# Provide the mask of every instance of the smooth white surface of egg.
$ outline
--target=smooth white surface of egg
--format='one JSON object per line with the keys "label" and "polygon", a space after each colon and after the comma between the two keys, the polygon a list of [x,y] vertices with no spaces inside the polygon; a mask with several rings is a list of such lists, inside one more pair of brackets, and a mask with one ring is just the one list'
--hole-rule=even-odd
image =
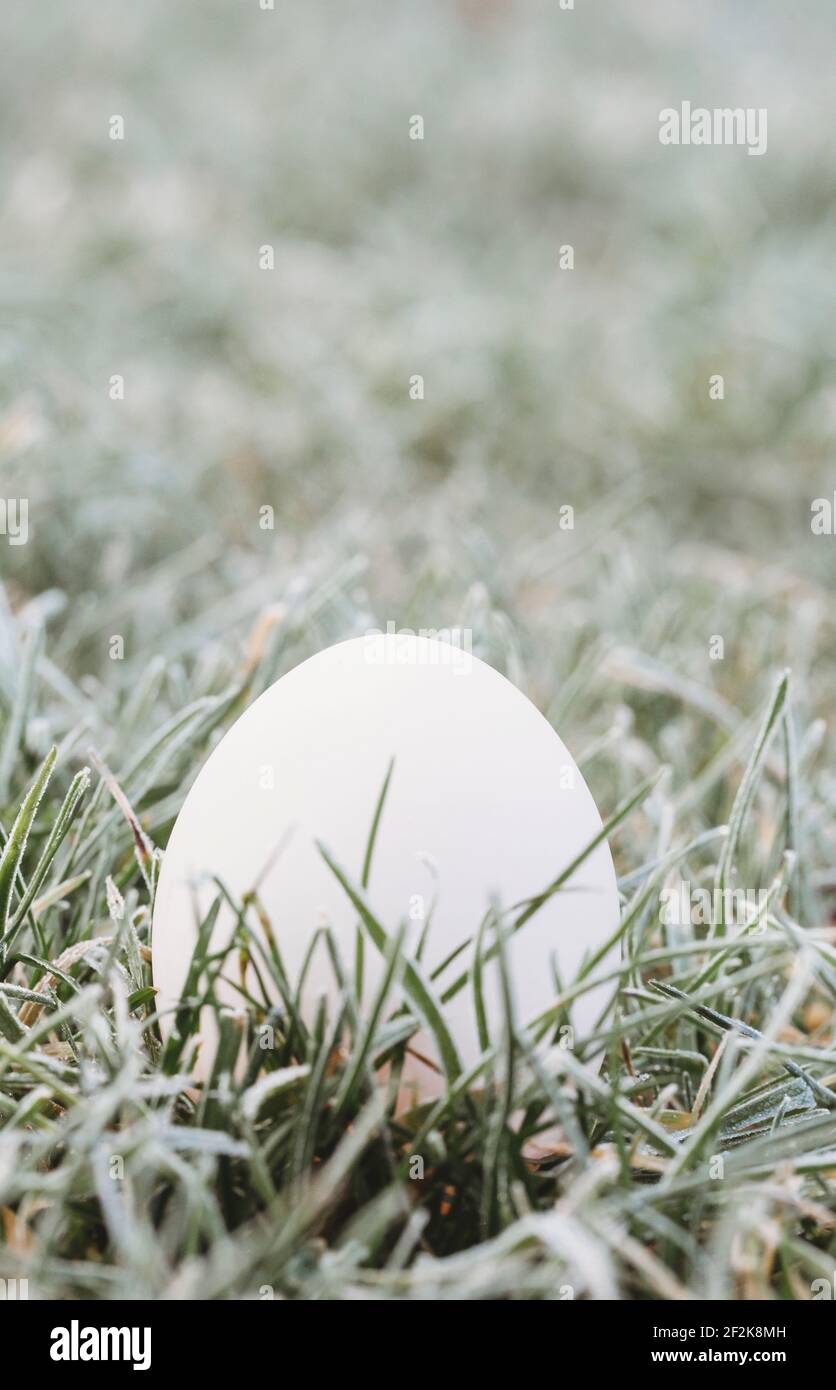
{"label": "smooth white surface of egg", "polygon": [[[471,965],[474,939],[491,898],[507,910],[542,892],[602,830],[598,811],[574,760],[545,718],[517,688],[491,667],[455,645],[417,636],[390,634],[354,638],[315,655],[277,681],[231,727],[208,759],[186,799],[169,840],[156,896],[152,947],[154,979],[166,1032],[187,975],[196,937],[196,917],[209,911],[220,879],[236,901],[256,885],[289,976],[294,985],[316,928],[330,924],[349,975],[353,975],[358,913],[318,850],[318,839],[357,886],[360,882],[373,816],[390,761],[395,762],[379,826],[365,899],[389,935],[406,919],[408,947],[414,950],[435,899],[421,965],[425,979],[465,940],[470,943],[432,984],[437,997]],[[567,984],[587,953],[596,951],[614,933],[620,913],[610,848],[602,842],[568,880],[508,942],[517,1020],[524,1025],[549,1007],[555,996],[552,957]],[[444,1006],[444,1017],[465,1069],[480,1055],[472,990],[467,986]],[[312,1018],[320,996],[339,997],[329,953],[320,941],[307,975],[302,1004]],[[571,1022],[581,1034],[592,1028],[608,995],[600,989],[575,1001]],[[494,958],[484,968],[489,1027],[502,1026],[498,968]],[[368,1004],[382,969],[382,956],[366,938],[363,1000]],[[410,1071],[419,1099],[438,1092],[438,1074],[413,1058]],[[228,942],[235,925],[234,913],[224,905],[214,928],[213,948]],[[206,1012],[200,1073],[206,1076],[214,1049],[210,1011]],[[439,1062],[431,1037],[423,1030],[413,1041],[414,1050]],[[233,984],[221,981],[216,992],[228,1005],[242,1006]],[[230,982],[238,977],[234,952],[223,971]],[[247,920],[260,935],[256,913],[250,909]]]}

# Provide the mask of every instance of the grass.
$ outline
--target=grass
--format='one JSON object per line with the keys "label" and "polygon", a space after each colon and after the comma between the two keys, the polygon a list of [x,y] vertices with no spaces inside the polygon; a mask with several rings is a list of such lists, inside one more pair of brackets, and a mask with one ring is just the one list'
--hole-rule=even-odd
{"label": "grass", "polygon": [[[657,777],[625,802],[607,826],[616,844],[651,833],[656,852],[622,878],[620,994],[592,1036],[562,1047],[559,1024],[568,1001],[614,973],[591,960],[532,1027],[516,1018],[497,915],[486,917],[480,954],[498,950],[506,986],[503,1018],[485,1017],[478,972],[464,980],[482,1024],[484,1050],[477,1066],[463,1075],[433,986],[403,954],[403,936],[374,920],[359,886],[328,858],[387,967],[379,995],[360,1009],[352,980],[326,928],[321,934],[342,990],[333,1016],[298,1014],[296,981],[285,980],[278,942],[255,959],[283,1003],[224,1010],[213,999],[219,974],[237,975],[237,955],[259,951],[248,930],[258,899],[240,905],[239,931],[230,955],[209,952],[210,913],[170,1039],[162,1044],[150,981],[149,923],[158,852],[148,834],[170,797],[165,750],[179,743],[196,763],[224,699],[199,703],[187,745],[178,720],[118,777],[57,769],[54,747],[38,769],[7,836],[0,865],[3,947],[0,993],[0,1196],[5,1217],[4,1277],[26,1277],[39,1297],[452,1297],[801,1298],[832,1265],[836,1160],[836,1057],[830,1035],[836,974],[835,931],[819,921],[802,925],[786,905],[790,883],[802,890],[812,867],[789,842],[790,768],[777,754],[794,713],[787,675],[778,680],[747,764],[738,775],[729,824],[690,841],[671,833],[670,798]],[[678,874],[699,882],[724,873],[748,883],[783,856],[784,876],[752,930],[663,926],[659,894]],[[395,1113],[399,1070],[411,1034],[422,1021],[435,1032],[447,1077],[442,1098],[405,1114]],[[218,1012],[218,1045],[209,1080],[201,1087],[190,1076],[201,1005]],[[408,1003],[397,1009],[388,996],[401,977]],[[248,1061],[242,1078],[231,1071],[243,1041]],[[521,930],[546,894],[517,914]],[[274,1029],[274,1046],[262,1047],[263,1025]],[[391,1064],[387,1083],[374,1080],[384,1060]]]}
{"label": "grass", "polygon": [[[681,7],[628,4],[606,17],[523,0],[503,7],[319,5],[299,17],[207,2],[173,23],[162,2],[112,14],[84,0],[0,22],[10,70],[0,101],[7,141],[0,493],[29,499],[30,539],[0,550],[0,1277],[28,1277],[31,1297],[807,1299],[836,1266],[834,818],[832,538],[811,536],[810,499],[833,494],[831,183],[822,179],[834,101],[817,55],[832,45],[833,12],[816,4],[802,33],[782,5]],[[622,897],[618,1001],[591,1036],[560,1046],[565,1003],[602,980],[602,957],[559,985],[552,1013],[529,1028],[508,981],[502,1018],[485,1015],[477,971],[467,980],[484,1045],[479,1070],[464,1075],[450,1054],[442,1099],[411,1115],[394,1114],[397,1069],[418,1015],[444,1036],[444,1000],[404,952],[397,924],[371,919],[362,892],[374,862],[335,868],[408,1005],[398,1011],[385,993],[357,1007],[356,979],[323,933],[341,987],[339,1012],[300,1018],[277,951],[257,958],[283,1004],[219,1011],[217,1057],[205,1087],[192,1074],[199,1006],[239,963],[199,950],[173,1033],[162,1043],[150,984],[149,923],[161,852],[189,786],[223,730],[273,680],[316,649],[392,619],[403,627],[470,627],[475,651],[525,688],[572,748],[608,825]],[[682,95],[726,106],[747,91],[770,110],[770,151],[761,160],[730,150],[659,151],[655,114]],[[749,925],[663,921],[663,894],[679,886],[764,891],[766,905]],[[503,957],[502,919],[487,903],[478,951]],[[255,899],[242,904],[236,952],[250,952]],[[556,247],[576,244],[576,271],[556,271]],[[707,376],[724,372],[727,399],[708,403]],[[405,138],[412,112],[425,114],[425,142]],[[111,113],[125,114],[125,142],[106,139]],[[256,269],[263,243],[276,245],[276,272]],[[125,401],[107,396],[112,373],[125,375]],[[412,373],[425,375],[425,400],[409,400]],[[242,1039],[249,1058],[241,1081],[231,1075]]]}

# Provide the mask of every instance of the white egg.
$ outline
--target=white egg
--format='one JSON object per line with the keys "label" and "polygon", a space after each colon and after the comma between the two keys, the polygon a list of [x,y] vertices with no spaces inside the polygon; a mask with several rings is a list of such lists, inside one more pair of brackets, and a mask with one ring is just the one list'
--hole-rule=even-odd
{"label": "white egg", "polygon": [[[236,902],[256,886],[291,981],[294,985],[317,928],[330,924],[348,973],[353,975],[359,915],[317,846],[320,841],[354,886],[360,884],[373,816],[390,763],[394,759],[364,898],[389,936],[406,920],[408,946],[413,952],[430,917],[419,969],[424,981],[464,942],[462,953],[431,982],[436,999],[471,966],[479,924],[493,900],[514,919],[527,901],[544,891],[602,831],[595,803],[574,761],[546,719],[504,676],[456,645],[410,634],[359,637],[328,648],[282,677],[242,715],[213,751],[186,799],[168,844],[157,890],[153,926],[153,973],[166,1032],[185,983],[197,933],[197,919],[210,909],[220,879]],[[617,928],[619,908],[613,863],[604,841],[507,942],[517,1021],[525,1025],[549,1008],[555,998],[554,961],[564,984],[571,982],[584,957],[600,948]],[[465,1070],[481,1055],[470,982],[441,1008],[449,1035]],[[330,955],[320,939],[306,978],[302,1007],[312,1019],[320,997],[339,998]],[[442,1061],[426,1028],[411,1041],[411,1078],[419,1099],[438,1093],[439,1071],[414,1057]],[[503,1019],[498,962],[494,953],[483,969],[489,1029],[498,1038]],[[580,1035],[592,1029],[608,996],[605,986],[576,1000],[571,1022]],[[384,966],[380,950],[365,936],[363,1000],[368,1007]],[[231,954],[217,992],[223,1001],[240,1008],[235,953]],[[235,924],[234,912],[224,905],[214,926],[213,947],[227,944]],[[202,1024],[204,1076],[213,1054],[211,1010]],[[250,909],[247,920],[264,939],[256,913]]]}

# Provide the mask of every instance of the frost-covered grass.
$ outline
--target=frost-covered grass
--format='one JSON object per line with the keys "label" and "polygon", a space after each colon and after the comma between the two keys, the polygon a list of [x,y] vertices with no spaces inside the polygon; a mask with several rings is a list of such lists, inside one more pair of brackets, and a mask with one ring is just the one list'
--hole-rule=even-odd
{"label": "frost-covered grass", "polygon": [[[801,27],[783,5],[633,3],[560,12],[554,3],[346,5],[97,5],[79,0],[0,19],[8,76],[1,94],[4,190],[0,496],[29,499],[28,544],[0,547],[0,1277],[28,1277],[31,1297],[566,1297],[806,1297],[836,1266],[834,778],[829,718],[836,690],[831,537],[810,534],[810,500],[834,493],[832,85],[820,55],[833,49],[833,12],[814,4]],[[396,1118],[391,1090],[370,1085],[373,1062],[397,1049],[387,1008],[369,1032],[344,991],[344,1022],[275,1018],[280,1047],[253,1051],[243,1083],[227,1080],[241,1033],[264,1019],[223,1017],[215,1076],[202,1089],[188,1073],[197,1013],[185,1003],[175,1044],[160,1045],[150,984],[148,922],[159,855],[189,785],[222,730],[273,679],[324,644],[392,621],[408,627],[470,627],[476,652],[509,674],[546,711],[577,758],[611,831],[624,902],[620,1001],[597,1037],[557,1050],[507,1017],[491,1020],[484,1073],[428,1111]],[[769,152],[662,149],[656,140],[658,109],[683,100],[769,107]],[[680,883],[769,891],[768,911],[751,932],[661,921],[661,895]],[[558,270],[558,246],[575,245],[575,271]],[[712,373],[725,376],[726,400],[708,401]],[[125,117],[125,141],[107,139],[112,114]],[[407,139],[413,113],[425,117],[425,141]],[[275,270],[257,267],[263,245],[275,247]],[[111,376],[124,376],[125,400],[109,399]],[[425,399],[409,399],[412,375],[424,376]]]}

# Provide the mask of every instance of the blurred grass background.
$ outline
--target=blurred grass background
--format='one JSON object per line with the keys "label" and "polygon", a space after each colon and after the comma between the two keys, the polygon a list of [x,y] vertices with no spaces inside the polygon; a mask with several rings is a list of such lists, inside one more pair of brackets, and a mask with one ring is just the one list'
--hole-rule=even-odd
{"label": "blurred grass background", "polygon": [[[0,551],[9,605],[24,620],[50,621],[50,656],[66,672],[126,694],[157,651],[224,681],[259,610],[278,601],[299,614],[297,656],[374,623],[473,626],[475,646],[546,704],[583,661],[600,678],[602,654],[625,644],[751,711],[763,697],[775,666],[792,665],[813,713],[824,713],[832,696],[831,544],[810,534],[810,499],[832,492],[834,270],[832,134],[835,99],[822,53],[832,48],[836,18],[827,4],[808,6],[803,23],[782,4],[592,3],[564,12],[551,0],[295,6],[237,3],[56,4],[5,10],[2,173],[7,205],[0,235],[6,310],[0,342],[3,495],[30,497],[30,543]],[[657,143],[659,109],[692,103],[768,107],[769,148],[759,159],[738,148],[666,148]],[[604,731],[593,701],[618,702],[624,692],[610,676],[575,709],[557,706],[573,744]],[[106,701],[84,710],[106,743]],[[708,377],[725,376],[726,400],[709,401]],[[125,662],[109,661],[110,636],[126,638]],[[108,139],[110,115],[124,116],[125,141]],[[575,270],[559,270],[558,248],[575,246]],[[708,660],[708,638],[725,639],[725,661]],[[125,401],[109,399],[109,378],[125,376]],[[260,246],[275,247],[275,271],[259,269]],[[409,377],[425,377],[425,400],[409,399]],[[425,119],[425,140],[408,139],[412,114]],[[263,505],[275,508],[275,531],[258,527]],[[564,504],[575,507],[574,531],[558,526]]]}
{"label": "blurred grass background", "polygon": [[[429,623],[477,578],[535,640],[564,642],[567,594],[579,589],[606,631],[613,583],[644,609],[649,589],[674,594],[692,546],[708,545],[827,584],[831,550],[809,536],[809,501],[832,486],[834,270],[832,136],[835,97],[821,53],[831,51],[836,23],[831,6],[807,6],[803,23],[782,4],[579,3],[573,12],[536,0],[296,6],[245,3],[8,6],[0,31],[8,68],[3,93],[3,480],[7,495],[30,496],[31,545],[1,553],[15,603],[53,586],[72,600],[65,643],[96,673],[108,656],[101,633],[126,630],[130,656],[160,624],[159,594],[167,596],[165,628],[253,582],[281,592],[291,575],[319,576],[346,557],[363,555],[369,601],[397,620],[414,599]],[[671,149],[658,145],[658,110],[682,101],[769,108],[769,150],[761,159],[736,148]],[[781,652],[782,626],[752,636],[757,665]],[[558,506],[575,505],[575,533],[557,530]],[[725,375],[726,401],[708,401],[708,375]],[[261,504],[276,507],[276,532],[258,530]],[[108,399],[110,374],[125,375],[125,402]],[[558,247],[575,246],[576,270],[558,270]],[[275,246],[276,270],[258,269],[260,245]],[[125,117],[125,141],[107,139],[112,113]],[[426,400],[409,400],[411,374],[425,376]],[[424,142],[408,139],[409,115],[425,118]],[[154,565],[178,581],[148,587]]]}

